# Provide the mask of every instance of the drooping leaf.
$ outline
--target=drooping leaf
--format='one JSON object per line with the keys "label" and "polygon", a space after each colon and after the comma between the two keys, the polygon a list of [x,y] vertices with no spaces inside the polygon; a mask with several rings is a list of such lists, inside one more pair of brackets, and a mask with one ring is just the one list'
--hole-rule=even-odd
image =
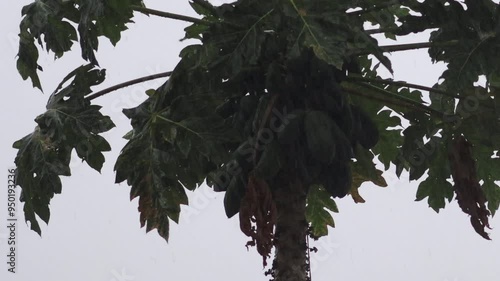
{"label": "drooping leaf", "polygon": [[142,0],[88,0],[86,1],[77,1],[79,13],[78,30],[80,38],[80,44],[82,51],[82,57],[93,64],[98,64],[97,60],[94,53],[98,48],[98,36],[106,36],[114,46],[121,39],[121,32],[127,29],[126,24],[132,22],[131,19],[133,16],[133,6],[143,6]]}
{"label": "drooping leaf", "polygon": [[[193,190],[203,183],[210,173],[228,160],[229,151],[224,145],[228,143],[233,144],[240,139],[240,135],[227,124],[228,123],[213,110],[223,102],[222,98],[216,95],[198,94],[196,91],[190,95],[182,95],[180,91],[185,87],[199,87],[193,83],[189,84],[181,83],[182,79],[189,79],[198,72],[191,73],[188,64],[195,63],[188,58],[178,66],[180,70],[172,76],[170,80],[138,107],[124,110],[124,114],[131,119],[133,130],[128,143],[123,149],[115,165],[116,177],[116,183],[126,180],[131,187],[131,198],[140,197],[139,204],[141,215],[141,223],[148,231],[156,228],[162,237],[168,241],[169,231],[168,219],[178,220],[180,212],[180,205],[186,204],[184,188]],[[199,89],[203,94],[207,89]],[[169,99],[164,98],[168,95]]]}
{"label": "drooping leaf", "polygon": [[357,161],[352,163],[353,173],[353,186],[359,187],[364,181],[370,181],[377,185],[381,187],[386,187],[387,183],[382,175],[382,171],[378,170],[375,166],[373,161],[374,155],[371,151],[363,148],[359,144],[355,148],[355,156]]}
{"label": "drooping leaf", "polygon": [[67,176],[71,174],[69,165],[72,150],[75,149],[79,157],[95,170],[100,171],[105,160],[103,152],[111,150],[109,143],[100,134],[113,128],[114,124],[108,116],[104,116],[100,111],[100,106],[91,104],[85,97],[91,92],[90,87],[101,83],[104,79],[105,71],[82,66],[73,71],[71,76],[65,78],[64,81],[74,78],[67,86],[61,89],[61,84],[51,96],[47,104],[47,111],[35,119],[37,125],[34,132],[15,142],[13,147],[19,150],[15,160],[17,168],[16,173],[16,183],[22,188],[21,195],[21,201],[25,202],[25,219],[30,222],[32,229],[41,234],[40,228],[36,219],[35,213],[48,224],[50,214],[48,206],[54,194],[62,193],[60,176]]}
{"label": "drooping leaf", "polygon": [[382,187],[386,187],[387,183],[385,179],[382,174],[382,171],[378,170],[373,162],[374,156],[372,152],[363,148],[358,144],[355,148],[356,160],[358,161],[350,163],[352,171],[352,183],[350,187],[350,192],[353,198],[356,203],[364,203],[364,200],[359,193],[358,188],[365,182],[371,182],[376,185]]}
{"label": "drooping leaf", "polygon": [[483,190],[485,194],[486,198],[488,202],[488,208],[492,215],[493,216],[494,216],[500,205],[500,187],[492,181],[485,181],[481,187]]}
{"label": "drooping leaf", "polygon": [[[441,209],[445,207],[446,201],[451,202],[454,193],[452,184],[448,180],[450,177],[450,172],[449,163],[447,157],[447,153],[446,144],[442,138],[436,137],[432,137],[426,145],[426,147],[434,149],[423,150],[422,146],[418,152],[423,153],[418,157],[425,157],[426,161],[412,162],[412,167],[420,165],[425,166],[429,165],[428,176],[425,180],[420,183],[417,191],[416,198],[417,201],[423,200],[424,198],[428,198],[427,201],[430,207],[437,212]],[[423,154],[424,151],[428,151],[430,153]],[[427,165],[423,163],[428,163]]]}
{"label": "drooping leaf", "polygon": [[[169,153],[156,146],[146,145],[149,140],[144,136],[141,138],[133,138],[129,142],[123,149],[115,165],[115,169],[117,173],[116,182],[120,182],[126,179],[128,184],[132,186],[130,194],[132,200],[139,195],[139,206],[141,226],[146,226],[146,232],[156,228],[161,236],[168,241],[169,229],[168,218],[177,221],[179,216],[180,208],[180,204],[187,204],[187,198],[182,187],[178,181],[167,176],[169,172],[168,159],[171,157]],[[171,196],[178,193],[179,191],[182,196]]]}
{"label": "drooping leaf", "polygon": [[76,19],[77,11],[73,4],[67,1],[45,0],[43,1],[36,1],[23,7],[22,12],[23,18],[20,24],[20,41],[18,54],[17,67],[19,72],[24,80],[28,78],[32,79],[33,86],[41,89],[41,84],[38,76],[37,71],[42,69],[38,62],[38,50],[35,44],[35,40],[47,50],[54,53],[56,58],[60,57],[66,52],[70,50],[73,44],[77,39],[77,34],[75,29],[68,20]]}
{"label": "drooping leaf", "polygon": [[456,194],[457,201],[464,213],[470,215],[471,223],[477,233],[487,240],[490,240],[488,233],[486,233],[485,228],[490,228],[488,217],[492,214],[486,209],[486,202],[487,200],[483,189],[481,189],[479,179],[477,175],[475,161],[472,152],[472,145],[463,136],[459,136],[453,139],[452,147],[450,148],[449,159],[451,166],[452,173],[454,184],[454,190]]}
{"label": "drooping leaf", "polygon": [[257,250],[263,259],[263,266],[267,266],[267,259],[270,255],[272,249],[274,245],[274,229],[277,219],[277,212],[276,203],[273,199],[271,189],[265,180],[260,179],[250,176],[246,187],[246,191],[241,203],[239,215],[241,231],[252,240],[246,244],[256,246]]}
{"label": "drooping leaf", "polygon": [[311,226],[313,236],[317,237],[326,236],[328,233],[328,226],[335,227],[335,224],[332,216],[330,212],[338,213],[338,209],[336,204],[329,193],[325,189],[318,185],[312,185],[309,190],[307,199],[306,212],[306,217]]}
{"label": "drooping leaf", "polygon": [[420,201],[424,199],[424,198],[428,198],[428,204],[434,211],[439,212],[440,209],[444,208],[446,203],[445,198],[450,202],[453,197],[453,191],[451,183],[442,178],[431,175],[419,184],[416,196],[416,201]]}

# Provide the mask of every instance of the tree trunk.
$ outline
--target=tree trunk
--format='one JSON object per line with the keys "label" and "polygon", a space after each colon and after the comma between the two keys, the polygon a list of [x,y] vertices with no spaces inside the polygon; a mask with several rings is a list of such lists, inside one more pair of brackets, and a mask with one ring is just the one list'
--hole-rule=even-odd
{"label": "tree trunk", "polygon": [[293,176],[288,178],[288,183],[285,178],[274,192],[274,199],[276,203],[277,212],[277,216],[275,240],[275,258],[273,264],[273,275],[276,281],[304,281],[308,280],[307,251],[306,235],[308,226],[305,215],[306,197],[307,193],[301,182],[297,180],[290,180]]}

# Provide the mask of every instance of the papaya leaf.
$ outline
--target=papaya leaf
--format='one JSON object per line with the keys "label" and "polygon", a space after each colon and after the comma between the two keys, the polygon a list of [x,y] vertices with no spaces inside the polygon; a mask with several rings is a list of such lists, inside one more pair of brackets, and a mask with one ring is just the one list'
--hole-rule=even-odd
{"label": "papaya leaf", "polygon": [[93,64],[97,65],[98,63],[94,53],[98,48],[98,36],[106,36],[114,46],[121,39],[121,32],[127,29],[126,23],[132,23],[133,11],[132,6],[143,6],[142,0],[110,0],[106,1],[100,0],[88,0],[79,3],[78,7],[80,14],[78,25],[78,30],[80,37],[80,44],[82,51],[82,57]]}
{"label": "papaya leaf", "polygon": [[184,190],[178,181],[170,178],[166,175],[170,166],[165,165],[170,157],[169,153],[156,146],[152,146],[146,142],[150,141],[144,136],[137,138],[132,138],[123,149],[115,165],[117,183],[126,179],[128,184],[132,186],[130,194],[131,199],[140,196],[139,202],[140,220],[142,227],[146,226],[146,232],[156,228],[161,237],[168,241],[169,233],[169,227],[168,218],[178,222],[181,204],[187,204],[187,198]]}
{"label": "papaya leaf", "polygon": [[[381,103],[368,99],[364,99],[352,96],[351,99],[354,104],[353,108],[359,107],[359,109],[354,109],[353,111],[364,112],[369,123],[374,123],[376,127],[369,125],[371,131],[378,134],[378,141],[376,136],[363,136],[367,134],[359,127],[355,127],[353,131],[358,131],[356,134],[359,139],[361,135],[365,139],[372,140],[364,144],[371,144],[376,143],[372,150],[377,155],[379,160],[384,164],[386,171],[392,163],[396,164],[396,160],[401,151],[401,147],[403,144],[403,139],[401,136],[401,118],[398,116],[393,114],[393,110],[382,109],[385,106]],[[392,89],[390,90],[397,91],[396,89]],[[392,109],[391,106],[386,106]],[[359,130],[363,131],[360,134]]]}
{"label": "papaya leaf", "polygon": [[274,11],[271,6],[271,3],[249,3],[247,9],[239,5],[229,12],[224,12],[219,9],[223,22],[212,24],[206,34],[209,34],[204,42],[207,45],[214,45],[219,52],[217,60],[213,62],[212,66],[223,66],[232,78],[242,71],[246,67],[257,66],[261,51],[262,46],[266,37],[265,31],[268,26],[268,19]]}
{"label": "papaya leaf", "polygon": [[338,209],[336,204],[329,193],[325,189],[318,185],[312,185],[309,190],[307,198],[306,213],[306,220],[310,223],[312,230],[313,236],[317,237],[326,236],[328,233],[328,226],[335,227],[334,221],[330,211],[333,212],[338,213]]}
{"label": "papaya leaf", "polygon": [[[89,0],[85,1],[75,0],[64,1],[52,0],[39,0],[23,7],[22,12],[23,18],[20,25],[20,40],[17,64],[18,70],[23,79],[31,78],[34,87],[41,88],[37,71],[41,71],[42,67],[37,62],[39,56],[35,41],[45,50],[53,52],[56,58],[62,57],[64,53],[70,51],[73,43],[79,40],[82,51],[82,57],[94,65],[99,65],[94,53],[98,48],[98,37],[106,36],[114,46],[121,39],[121,32],[127,29],[126,23],[130,23],[133,16],[132,6],[142,6],[142,0]],[[77,24],[77,31],[73,26]]]}
{"label": "papaya leaf", "polygon": [[[350,193],[352,198],[355,203],[364,203],[367,201],[360,195],[359,190],[359,188],[352,185],[351,188]],[[353,181],[354,183],[354,179],[353,177]]]}
{"label": "papaya leaf", "polygon": [[49,204],[54,195],[60,193],[62,189],[60,176],[71,176],[71,171],[69,166],[72,149],[76,150],[78,156],[91,167],[100,172],[105,160],[103,153],[111,149],[109,144],[100,134],[113,128],[114,124],[108,116],[104,116],[100,111],[100,106],[91,104],[83,97],[91,92],[90,87],[101,83],[104,79],[105,70],[96,70],[85,66],[81,66],[73,71],[64,81],[74,78],[68,85],[52,94],[47,104],[47,111],[34,119],[37,124],[34,132],[17,141],[13,145],[18,151],[15,161],[17,167],[16,174],[16,184],[21,187],[21,201],[25,203],[24,209],[26,220],[30,222],[31,228],[41,235],[41,231],[35,214],[48,224],[50,215]]}
{"label": "papaya leaf", "polygon": [[[343,63],[347,56],[347,43],[350,31],[348,27],[346,14],[339,7],[335,1],[324,1],[326,0],[312,2],[306,1],[298,1],[290,0],[289,3],[284,4],[284,12],[291,20],[290,30],[295,32],[294,36],[289,47],[289,57],[292,58],[298,54],[297,49],[311,48],[318,58],[342,70]],[[331,30],[336,30],[332,35]]]}
{"label": "papaya leaf", "polygon": [[485,181],[482,186],[481,186],[484,191],[486,198],[488,202],[488,208],[492,215],[493,216],[494,216],[500,205],[500,187],[492,181]]}
{"label": "papaya leaf", "polygon": [[444,208],[446,203],[445,198],[450,202],[453,197],[453,189],[451,183],[441,178],[433,176],[430,176],[424,180],[419,185],[416,196],[416,201],[420,201],[428,197],[428,204],[434,211],[439,212],[440,209]]}
{"label": "papaya leaf", "polygon": [[358,144],[355,148],[356,162],[352,162],[351,164],[353,171],[353,186],[359,187],[362,183],[366,181],[370,181],[377,185],[381,187],[387,187],[387,183],[382,175],[384,173],[376,168],[373,160],[375,155],[369,150],[363,148]]}
{"label": "papaya leaf", "polygon": [[356,203],[364,203],[365,201],[359,193],[359,187],[365,182],[371,182],[378,186],[383,187],[387,187],[387,182],[383,176],[383,172],[377,169],[373,162],[374,156],[372,152],[361,147],[358,143],[355,148],[356,160],[358,161],[350,163],[352,172],[352,182],[350,188],[350,192],[353,199]]}
{"label": "papaya leaf", "polygon": [[[498,27],[500,23],[500,18],[498,15],[498,5],[492,1],[467,1],[467,10],[456,2],[449,5],[440,2],[432,3],[424,3],[420,6],[425,12],[420,20],[437,23],[440,25],[438,30],[434,31],[431,35],[430,42],[449,42],[454,39],[460,44],[434,44],[429,50],[429,54],[434,62],[443,62],[448,64],[447,68],[443,73],[441,77],[447,90],[458,91],[474,86],[474,84],[481,75],[489,76],[500,71],[498,64],[492,64],[488,62],[500,51],[500,39],[498,35]],[[434,5],[439,9],[444,13],[437,13],[437,9],[429,9],[428,5]],[[456,19],[460,19],[458,25]]]}
{"label": "papaya leaf", "polygon": [[23,7],[22,12],[23,18],[20,24],[20,41],[18,54],[17,67],[19,72],[24,80],[28,78],[32,79],[33,86],[42,90],[37,71],[42,70],[41,66],[37,63],[39,55],[38,50],[35,44],[35,39],[48,51],[52,51],[57,59],[72,48],[73,43],[77,41],[77,34],[75,29],[67,19],[71,19],[78,12],[72,3],[53,0],[44,0],[42,1],[36,1]]}
{"label": "papaya leaf", "polygon": [[[139,197],[139,208],[141,225],[146,227],[146,232],[156,228],[159,233],[166,241],[169,237],[169,218],[177,223],[180,213],[180,205],[188,204],[184,189],[194,190],[203,183],[208,176],[228,159],[228,151],[221,143],[233,143],[240,140],[239,134],[226,124],[224,119],[212,110],[222,102],[218,97],[205,95],[191,95],[179,96],[168,101],[167,109],[159,109],[159,104],[164,102],[165,94],[176,89],[168,81],[166,87],[162,86],[144,102],[135,108],[124,110],[124,114],[131,119],[133,133],[128,135],[129,139],[118,158],[115,167],[117,183],[125,181],[131,186],[131,199]],[[170,79],[184,79],[181,75]]]}
{"label": "papaya leaf", "polygon": [[427,144],[433,145],[435,149],[431,154],[426,156],[427,162],[429,163],[428,176],[426,179],[419,184],[416,195],[416,201],[420,201],[426,198],[429,205],[434,211],[439,212],[439,210],[445,207],[446,201],[451,202],[454,195],[454,190],[452,185],[448,180],[450,177],[450,166],[447,155],[446,143],[440,137],[432,137]]}

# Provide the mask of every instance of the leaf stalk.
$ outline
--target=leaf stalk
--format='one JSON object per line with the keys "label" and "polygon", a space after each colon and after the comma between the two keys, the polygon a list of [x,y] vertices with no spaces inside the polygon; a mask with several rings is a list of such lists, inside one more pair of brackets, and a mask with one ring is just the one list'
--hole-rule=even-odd
{"label": "leaf stalk", "polygon": [[210,22],[200,19],[183,15],[172,13],[156,10],[144,7],[138,6],[132,6],[133,10],[140,12],[147,15],[153,15],[161,17],[167,18],[184,21],[199,24],[206,25],[210,25]]}
{"label": "leaf stalk", "polygon": [[156,79],[170,76],[172,73],[170,70],[169,72],[165,72],[147,76],[135,79],[118,84],[108,88],[104,89],[86,97],[89,101],[107,94],[108,93],[127,87],[136,84]]}
{"label": "leaf stalk", "polygon": [[446,96],[461,100],[465,98],[442,90],[421,85],[416,84],[408,83],[404,81],[396,81],[392,80],[380,79],[361,77],[353,76],[351,77],[347,77],[347,81],[351,81],[356,82],[356,81],[373,83],[377,83],[391,85],[401,86],[416,89],[432,92]]}

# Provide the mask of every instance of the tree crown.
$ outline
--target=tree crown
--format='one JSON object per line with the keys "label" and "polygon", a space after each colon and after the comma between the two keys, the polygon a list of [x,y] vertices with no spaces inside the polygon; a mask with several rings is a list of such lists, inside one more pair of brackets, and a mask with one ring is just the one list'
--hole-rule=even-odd
{"label": "tree crown", "polygon": [[[149,95],[144,103],[122,112],[131,120],[132,130],[124,137],[128,140],[115,165],[116,183],[126,181],[131,187],[131,198],[139,197],[140,222],[148,231],[155,229],[168,241],[170,219],[178,222],[181,204],[188,204],[185,189],[193,190],[205,182],[217,191],[225,191],[225,209],[229,217],[239,213],[242,231],[256,243],[261,254],[266,257],[270,249],[265,247],[271,238],[276,217],[271,192],[285,181],[297,180],[303,183],[308,193],[306,215],[313,237],[323,236],[334,223],[329,211],[337,212],[334,198],[350,194],[356,203],[365,202],[357,190],[364,181],[386,186],[381,170],[375,168],[375,157],[388,169],[393,164],[398,176],[406,170],[413,181],[427,175],[417,190],[417,200],[427,199],[430,207],[437,212],[455,197],[478,234],[487,239],[488,217],[496,212],[500,203],[500,189],[495,182],[500,179],[500,123],[496,95],[500,88],[500,36],[500,8],[492,1],[379,1],[282,0],[264,1],[246,0],[215,6],[204,0],[189,2],[201,19],[152,10],[136,0],[118,1],[41,0],[23,7],[17,68],[24,79],[31,79],[34,87],[40,88],[37,44],[61,58],[78,41],[86,64],[69,73],[49,98],[46,112],[36,117],[36,130],[13,144],[18,150],[16,180],[22,191],[25,215],[33,230],[41,233],[35,214],[47,223],[50,216],[48,204],[54,195],[61,192],[61,176],[70,176],[69,163],[72,151],[95,170],[100,171],[105,159],[103,153],[112,148],[100,134],[114,128],[112,120],[101,113],[94,100],[107,92],[148,79],[170,76],[168,81]],[[97,54],[99,38],[106,37],[115,45],[132,20],[134,11],[192,22],[186,29],[185,39],[198,39],[199,43],[187,46],[180,54],[180,61],[173,71],[136,80],[96,93],[91,89],[105,80],[105,70],[99,67]],[[448,64],[438,83],[430,87],[382,78],[378,72],[380,65],[392,73],[391,61],[384,53],[408,50],[428,47],[430,59]],[[400,45],[380,46],[373,35],[382,34],[391,39],[433,29],[428,42]]]}

